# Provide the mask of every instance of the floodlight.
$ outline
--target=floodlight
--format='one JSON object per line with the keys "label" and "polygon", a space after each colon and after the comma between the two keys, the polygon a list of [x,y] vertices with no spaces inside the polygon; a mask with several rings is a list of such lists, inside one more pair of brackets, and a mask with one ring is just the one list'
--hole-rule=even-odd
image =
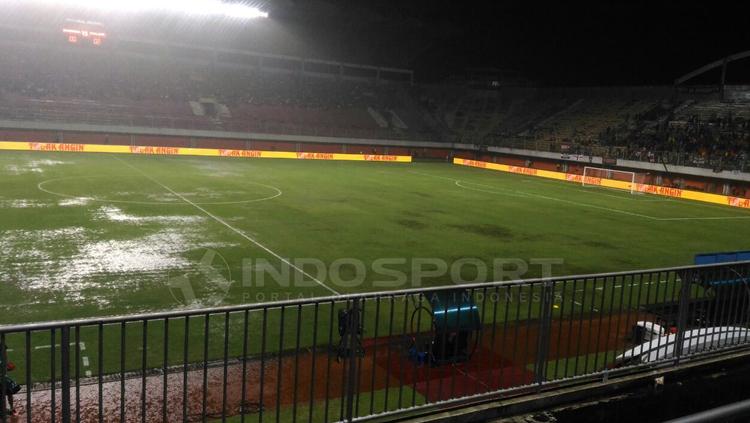
{"label": "floodlight", "polygon": [[156,11],[176,13],[182,13],[199,16],[222,16],[241,19],[267,18],[269,14],[255,7],[242,3],[226,3],[219,0],[111,0],[107,1],[95,0],[35,0],[40,3],[57,6],[79,7],[94,10],[101,10],[109,12],[144,12]]}

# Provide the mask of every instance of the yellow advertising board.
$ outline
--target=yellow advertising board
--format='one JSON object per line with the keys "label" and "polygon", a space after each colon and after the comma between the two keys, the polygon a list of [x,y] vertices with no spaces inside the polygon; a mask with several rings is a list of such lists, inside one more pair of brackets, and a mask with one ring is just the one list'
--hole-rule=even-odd
{"label": "yellow advertising board", "polygon": [[[633,190],[643,193],[704,202],[750,209],[750,199],[745,198],[721,195],[646,184],[636,184]],[[573,174],[522,167],[458,158],[454,158],[454,164],[532,176],[578,183],[584,183],[583,175]],[[621,189],[630,191],[632,187],[630,182],[594,177],[586,177],[585,183],[589,185],[596,185],[611,188]]]}
{"label": "yellow advertising board", "polygon": [[224,157],[293,159],[308,160],[364,161],[391,162],[408,163],[412,161],[411,156],[367,154],[321,153],[311,152],[292,152],[249,150],[215,149],[177,147],[137,146],[82,144],[27,142],[0,142],[0,150],[64,152],[108,153],[123,154],[207,156]]}

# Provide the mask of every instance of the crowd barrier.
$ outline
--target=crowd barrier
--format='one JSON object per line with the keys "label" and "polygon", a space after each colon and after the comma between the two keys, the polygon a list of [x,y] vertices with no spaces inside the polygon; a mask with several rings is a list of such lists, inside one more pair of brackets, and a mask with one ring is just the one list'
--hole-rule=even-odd
{"label": "crowd barrier", "polygon": [[565,393],[564,388],[585,382],[622,380],[629,375],[641,375],[689,362],[746,351],[750,344],[750,300],[744,282],[750,274],[750,261],[615,273],[424,288],[146,314],[0,327],[0,349],[13,367],[0,366],[0,378],[10,377],[23,387],[20,392],[7,392],[7,385],[0,383],[0,398],[13,393],[17,417],[7,418],[5,402],[0,401],[0,422],[192,422],[201,421],[266,422],[395,421],[533,392],[548,391],[549,396]]}
{"label": "crowd barrier", "polygon": [[[634,188],[636,192],[711,203],[740,208],[750,209],[750,199],[681,189],[677,188],[645,184],[636,184]],[[544,170],[482,161],[454,158],[453,164],[538,177],[582,184],[585,180],[583,175]],[[585,184],[630,191],[633,187],[631,182],[595,177],[586,177]]]}

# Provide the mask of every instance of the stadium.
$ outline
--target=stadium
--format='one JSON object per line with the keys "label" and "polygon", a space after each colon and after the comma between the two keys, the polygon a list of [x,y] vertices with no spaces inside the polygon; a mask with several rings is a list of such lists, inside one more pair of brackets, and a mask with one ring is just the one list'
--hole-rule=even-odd
{"label": "stadium", "polygon": [[[625,29],[636,8],[614,4],[586,9],[599,23],[584,23],[579,10],[552,6],[541,14],[530,4],[472,5],[460,13],[442,3],[342,2],[334,0],[239,2],[212,0],[170,1],[6,0],[0,18],[0,378],[0,422],[362,422],[659,421],[692,417],[694,421],[744,421],[750,414],[746,396],[750,339],[750,86],[746,71],[750,59],[746,34],[715,50],[713,37],[736,36],[729,21],[700,34],[706,41],[674,49],[684,58],[671,58],[659,44],[662,14],[643,21],[644,35],[591,35],[598,26]],[[557,14],[582,27],[559,35]],[[525,18],[547,29],[532,35],[521,29]],[[702,10],[686,7],[686,15],[700,21]]]}

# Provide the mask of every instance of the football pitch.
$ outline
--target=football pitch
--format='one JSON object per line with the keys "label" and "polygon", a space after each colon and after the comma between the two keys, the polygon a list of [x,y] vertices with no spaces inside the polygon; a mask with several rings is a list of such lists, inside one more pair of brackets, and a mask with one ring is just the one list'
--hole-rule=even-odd
{"label": "football pitch", "polygon": [[[627,270],[690,264],[695,253],[747,249],[750,233],[750,212],[721,206],[623,192],[440,163],[411,164],[52,153],[0,153],[0,311],[0,324],[18,323],[268,301],[449,284],[456,281],[491,281],[519,275],[524,278],[543,276],[544,262],[553,276]],[[447,270],[440,273],[436,261],[446,262]],[[475,263],[487,263],[483,271]]]}

